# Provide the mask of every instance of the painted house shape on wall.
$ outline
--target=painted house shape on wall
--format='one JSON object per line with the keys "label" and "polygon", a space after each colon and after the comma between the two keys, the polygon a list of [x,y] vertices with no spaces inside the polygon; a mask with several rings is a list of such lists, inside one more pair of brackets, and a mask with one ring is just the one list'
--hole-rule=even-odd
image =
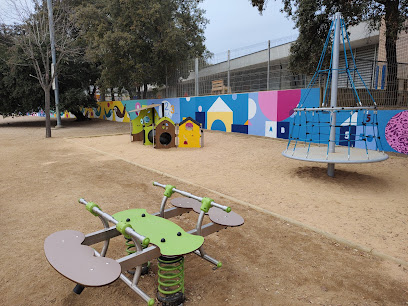
{"label": "painted house shape on wall", "polygon": [[207,129],[215,130],[219,130],[229,132],[231,132],[231,126],[233,123],[233,112],[223,100],[219,97],[207,112]]}
{"label": "painted house shape on wall", "polygon": [[181,121],[179,125],[178,136],[178,147],[199,148],[201,147],[201,142],[202,132],[200,123],[190,117],[188,117]]}

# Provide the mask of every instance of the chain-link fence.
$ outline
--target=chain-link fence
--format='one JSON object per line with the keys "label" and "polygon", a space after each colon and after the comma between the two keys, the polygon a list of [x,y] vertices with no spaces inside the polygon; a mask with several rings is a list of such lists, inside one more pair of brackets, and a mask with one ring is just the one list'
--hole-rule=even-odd
{"label": "chain-link fence", "polygon": [[[149,98],[159,97],[163,98],[214,95],[232,93],[239,93],[263,91],[306,88],[313,76],[292,73],[288,68],[288,56],[292,37],[274,42],[268,42],[214,55],[210,58],[201,58],[188,60],[179,66],[173,74],[167,76],[167,86],[150,93]],[[358,72],[354,68],[354,64],[350,59],[349,66],[354,83],[363,105],[372,105],[371,98],[366,92],[365,87],[369,89],[378,106],[383,107],[408,107],[408,63],[397,63],[388,68],[387,62],[378,60],[378,47],[374,45],[361,47],[353,51]],[[345,106],[355,106],[355,95],[350,82],[345,73],[339,75],[339,98],[338,105]],[[390,81],[388,74],[396,69],[397,86],[386,86]],[[320,87],[323,93],[326,82],[325,77],[321,77],[312,87]],[[344,63],[344,57],[340,62],[340,68]]]}

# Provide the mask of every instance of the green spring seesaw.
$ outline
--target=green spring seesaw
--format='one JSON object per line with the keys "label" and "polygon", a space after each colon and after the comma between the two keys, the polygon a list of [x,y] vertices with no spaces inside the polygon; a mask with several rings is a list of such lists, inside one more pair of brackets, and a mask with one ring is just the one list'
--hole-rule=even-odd
{"label": "green spring seesaw", "polygon": [[[158,279],[157,300],[161,303],[167,305],[181,305],[185,299],[184,290],[184,255],[192,252],[215,265],[215,269],[222,266],[221,262],[210,256],[203,250],[204,237],[229,226],[239,226],[244,223],[244,219],[236,213],[232,212],[230,207],[221,205],[206,197],[202,198],[177,189],[171,185],[164,185],[154,181],[153,185],[165,188],[164,196],[158,213],[148,214],[145,209],[131,209],[119,212],[111,216],[103,211],[95,203],[80,199],[79,203],[84,204],[87,210],[102,221],[104,229],[85,235],[79,231],[67,230],[56,232],[46,238],[44,244],[45,255],[51,266],[61,274],[77,284],[74,289],[75,293],[80,294],[85,287],[94,287],[107,285],[115,281],[119,278],[150,305],[155,305],[155,299],[150,297],[137,286],[141,275],[147,272],[151,260],[158,259]],[[121,235],[125,236],[127,256],[115,260],[105,257],[111,239]],[[196,228],[186,232],[179,226],[167,219],[192,211],[199,213]],[[173,198],[170,202],[174,207],[165,210],[166,202],[174,193],[178,193],[186,197]],[[105,241],[100,253],[89,246]],[[212,222],[203,225],[205,214]],[[109,222],[115,225],[109,226]]]}

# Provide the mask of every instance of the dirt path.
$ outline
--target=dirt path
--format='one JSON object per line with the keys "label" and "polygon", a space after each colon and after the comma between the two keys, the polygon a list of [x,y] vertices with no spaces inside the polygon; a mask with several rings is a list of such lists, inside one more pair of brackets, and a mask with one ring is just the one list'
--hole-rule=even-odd
{"label": "dirt path", "polygon": [[[90,138],[85,136],[121,133],[129,131],[126,124],[94,120],[86,123],[65,122],[66,128],[53,131],[53,139],[45,139],[41,119],[33,118],[28,123],[19,118],[0,121],[1,188],[0,193],[0,242],[2,247],[0,251],[0,305],[131,305],[143,305],[140,299],[120,281],[106,287],[88,288],[79,296],[72,293],[73,283],[58,274],[46,261],[43,250],[44,239],[53,232],[65,229],[73,229],[88,233],[101,228],[100,222],[75,201],[81,196],[100,204],[103,210],[112,214],[130,207],[144,207],[151,213],[158,211],[163,191],[151,185],[153,180],[171,184],[195,194],[209,196],[230,206],[246,220],[244,226],[221,231],[206,238],[205,246],[210,254],[223,262],[223,268],[214,271],[210,264],[193,255],[186,256],[186,288],[187,304],[278,305],[329,304],[360,305],[408,305],[408,272],[404,267],[342,244],[318,234],[208,192],[211,189],[330,232],[344,238],[370,247],[401,259],[407,260],[407,210],[406,199],[408,158],[395,156],[383,164],[361,165],[352,168],[338,166],[335,180],[329,180],[325,174],[325,167],[300,163],[285,159],[279,155],[284,142],[242,135],[206,133],[206,148],[194,150],[183,149],[155,150],[137,143],[130,143],[128,135]],[[154,261],[152,272],[140,281],[142,288],[151,296],[155,295],[157,267]],[[121,238],[113,240],[108,256],[114,258],[122,257],[125,245]],[[175,220],[187,230],[193,228],[197,215],[189,214]],[[134,165],[138,164],[179,177],[180,181]],[[202,188],[184,182],[201,183]]]}
{"label": "dirt path", "polygon": [[341,237],[398,258],[408,261],[408,156],[394,154],[385,162],[368,164],[336,165],[335,179],[329,178],[326,173],[326,164],[306,163],[285,158],[281,154],[287,143],[279,140],[232,133],[210,132],[205,134],[205,149],[194,149],[174,148],[167,150],[154,150],[150,147],[135,142],[131,143],[128,135],[75,139],[71,142],[88,147],[106,155],[121,158],[127,161],[160,171],[263,208]]}

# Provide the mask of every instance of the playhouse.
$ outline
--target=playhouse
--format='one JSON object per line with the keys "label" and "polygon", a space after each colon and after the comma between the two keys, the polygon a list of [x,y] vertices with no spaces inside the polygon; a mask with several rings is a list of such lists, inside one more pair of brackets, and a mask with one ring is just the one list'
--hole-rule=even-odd
{"label": "playhouse", "polygon": [[176,147],[176,127],[174,123],[171,119],[166,117],[163,117],[156,121],[157,125],[152,124],[148,127],[145,127],[144,131],[144,136],[143,143],[146,145],[153,145],[154,148],[167,148]]}
{"label": "playhouse", "polygon": [[188,117],[179,123],[178,134],[178,147],[199,148],[203,146],[203,131],[200,123],[190,117]]}
{"label": "playhouse", "polygon": [[140,108],[137,108],[128,112],[130,117],[130,113],[136,113],[136,118],[130,120],[130,127],[131,141],[144,141],[145,137],[145,128],[149,127],[155,124],[156,121],[160,119],[160,117],[155,107],[161,106],[161,111],[163,115],[163,111],[164,112],[162,104],[154,104],[150,105],[147,105]]}
{"label": "playhouse", "polygon": [[[130,117],[130,113],[135,113],[136,117],[130,120],[130,130],[131,142],[136,141],[142,141],[144,145],[150,145],[158,149],[175,147],[194,148],[198,148],[203,147],[203,131],[200,123],[190,117],[186,118],[178,124],[176,124],[169,118],[164,116],[164,103],[142,106],[128,112]],[[155,108],[160,107],[161,116]]]}

